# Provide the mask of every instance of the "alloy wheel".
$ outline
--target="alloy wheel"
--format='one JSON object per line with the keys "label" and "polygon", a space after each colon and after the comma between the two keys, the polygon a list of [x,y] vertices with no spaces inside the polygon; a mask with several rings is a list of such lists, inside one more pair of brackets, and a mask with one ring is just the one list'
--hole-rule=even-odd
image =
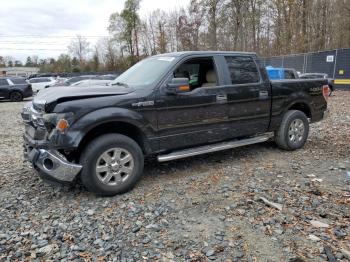
{"label": "alloy wheel", "polygon": [[290,142],[294,143],[298,143],[299,142],[303,139],[305,131],[305,129],[304,122],[300,119],[294,119],[291,123],[289,127],[288,134]]}
{"label": "alloy wheel", "polygon": [[96,163],[96,174],[98,178],[102,183],[107,185],[114,186],[122,183],[127,180],[132,173],[134,168],[134,158],[128,150],[121,148],[112,148],[107,150],[102,154],[101,154]]}

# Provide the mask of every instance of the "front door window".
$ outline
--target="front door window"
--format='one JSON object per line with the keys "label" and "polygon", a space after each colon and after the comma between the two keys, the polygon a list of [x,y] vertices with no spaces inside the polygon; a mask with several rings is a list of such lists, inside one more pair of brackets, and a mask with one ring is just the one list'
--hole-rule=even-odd
{"label": "front door window", "polygon": [[179,66],[174,72],[174,78],[188,78],[191,90],[201,87],[209,87],[218,85],[216,67],[215,69],[213,58],[209,57],[205,57],[201,58],[195,58],[188,60]]}

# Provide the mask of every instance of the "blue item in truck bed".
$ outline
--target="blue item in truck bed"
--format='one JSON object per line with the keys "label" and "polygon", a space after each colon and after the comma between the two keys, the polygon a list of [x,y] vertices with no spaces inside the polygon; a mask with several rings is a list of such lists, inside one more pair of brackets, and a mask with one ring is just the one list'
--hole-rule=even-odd
{"label": "blue item in truck bed", "polygon": [[280,80],[285,79],[285,73],[283,68],[276,68],[269,66],[266,67],[266,68],[268,75],[271,81],[272,80]]}

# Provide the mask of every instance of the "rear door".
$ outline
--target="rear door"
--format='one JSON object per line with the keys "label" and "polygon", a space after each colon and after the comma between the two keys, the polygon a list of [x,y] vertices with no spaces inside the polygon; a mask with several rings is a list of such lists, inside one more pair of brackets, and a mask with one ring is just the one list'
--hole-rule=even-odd
{"label": "rear door", "polygon": [[226,87],[229,123],[233,137],[245,136],[266,132],[268,129],[270,118],[271,98],[270,87],[270,82],[263,78],[260,73],[259,68],[260,67],[253,56],[243,55],[225,55],[220,58],[225,65],[226,75],[225,84],[226,82]]}

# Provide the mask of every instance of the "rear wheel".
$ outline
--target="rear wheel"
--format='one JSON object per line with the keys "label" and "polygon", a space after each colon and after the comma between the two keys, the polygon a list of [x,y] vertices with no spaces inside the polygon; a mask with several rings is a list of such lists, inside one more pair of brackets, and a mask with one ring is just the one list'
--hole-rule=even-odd
{"label": "rear wheel", "polygon": [[20,92],[16,91],[15,91],[11,93],[10,96],[10,101],[13,102],[19,102],[23,100],[23,96]]}
{"label": "rear wheel", "polygon": [[275,141],[278,146],[283,149],[288,150],[295,150],[303,147],[307,140],[308,135],[309,131],[309,124],[308,120],[306,116],[303,112],[296,110],[289,110],[284,116],[278,131],[275,132]]}
{"label": "rear wheel", "polygon": [[100,195],[110,196],[126,192],[132,189],[141,177],[143,170],[144,160],[142,150],[135,141],[126,136],[118,134],[108,134],[99,137],[92,141],[85,149],[81,157],[80,163],[83,165],[81,176],[81,180],[83,184],[88,190]]}
{"label": "rear wheel", "polygon": [[330,89],[329,96],[331,96],[334,90],[334,86],[329,84],[330,85],[328,85]]}

